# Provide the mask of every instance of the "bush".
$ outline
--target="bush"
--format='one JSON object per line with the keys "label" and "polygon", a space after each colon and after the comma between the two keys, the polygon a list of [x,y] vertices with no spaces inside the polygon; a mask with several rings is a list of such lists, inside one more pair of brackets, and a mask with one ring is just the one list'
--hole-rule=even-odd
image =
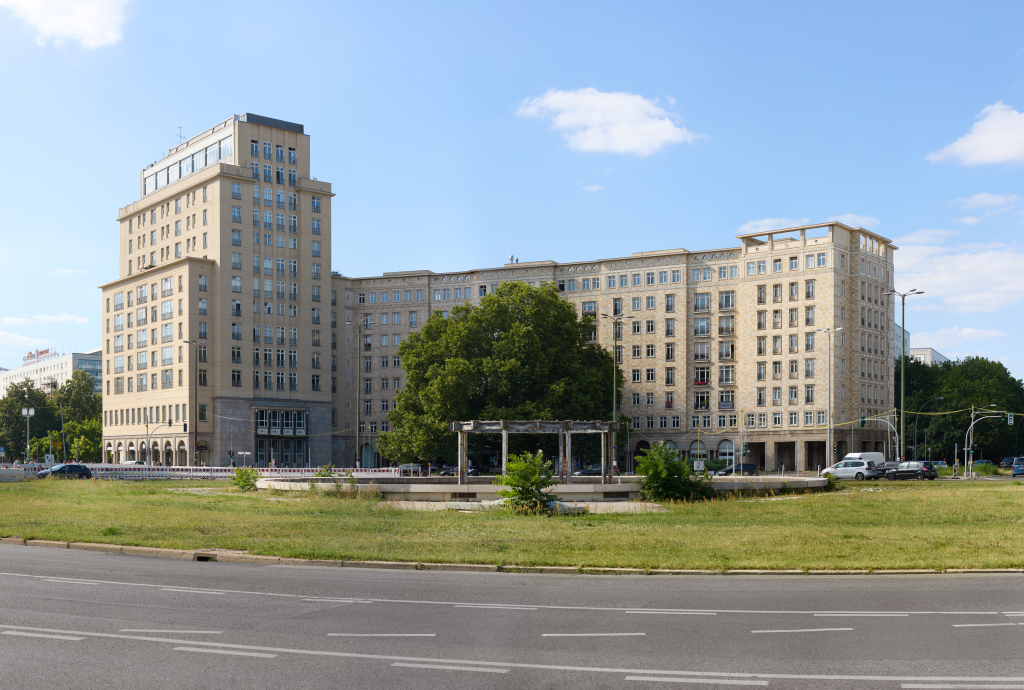
{"label": "bush", "polygon": [[256,486],[256,482],[259,477],[257,470],[249,467],[239,467],[235,469],[232,481],[234,485],[244,492],[255,490]]}
{"label": "bush", "polygon": [[333,464],[328,464],[318,468],[313,477],[322,478],[329,478],[333,477]]}
{"label": "bush", "polygon": [[546,510],[547,502],[557,499],[546,491],[557,482],[552,478],[553,472],[551,463],[544,460],[543,452],[539,451],[536,455],[529,453],[519,456],[509,456],[505,474],[496,476],[492,482],[494,486],[508,487],[497,492],[505,498],[508,505],[515,510],[520,511],[538,512]]}
{"label": "bush", "polygon": [[662,442],[654,446],[644,450],[638,462],[636,471],[642,478],[642,493],[645,499],[654,500],[698,500],[710,498],[715,495],[709,474],[703,473],[699,475],[693,473],[691,465],[679,458],[678,451],[668,448]]}

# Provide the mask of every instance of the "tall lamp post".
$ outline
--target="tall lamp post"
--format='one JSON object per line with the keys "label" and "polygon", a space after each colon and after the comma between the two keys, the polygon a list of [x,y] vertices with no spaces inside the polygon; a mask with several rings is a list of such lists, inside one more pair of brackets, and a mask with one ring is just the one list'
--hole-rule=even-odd
{"label": "tall lamp post", "polygon": [[[353,381],[354,398],[355,406],[355,450],[356,452],[355,463],[361,466],[360,431],[359,390],[358,381]],[[347,321],[345,325],[352,325],[356,330],[357,336],[355,345],[356,353],[362,352],[362,334],[364,327],[369,328],[373,323],[370,317],[367,315],[361,325],[355,321]],[[358,371],[358,364],[361,355],[357,354],[354,362],[354,370]]]}
{"label": "tall lamp post", "polygon": [[[826,333],[828,337],[828,419],[827,448],[826,452],[835,455],[833,448],[832,434],[833,428],[832,403],[832,393],[831,389],[833,361],[832,350],[832,337],[833,333],[843,330],[843,327],[834,328],[831,327],[823,329],[816,329],[817,331]],[[797,462],[797,474],[799,477],[799,465]],[[833,463],[837,459],[833,458]],[[826,467],[828,465],[826,460]]]}
{"label": "tall lamp post", "polygon": [[28,407],[26,408],[22,408],[22,414],[26,419],[26,463],[30,462],[30,419],[35,413],[34,407]]}
{"label": "tall lamp post", "polygon": [[[193,459],[196,465],[198,465],[197,431],[198,412],[197,408],[198,404],[198,346],[206,346],[206,341],[201,341],[191,340],[187,342],[195,348],[195,356],[193,366],[194,377],[193,382],[193,414],[194,416],[192,436],[193,440]],[[187,428],[188,420],[186,414],[185,424],[187,433]]]}
{"label": "tall lamp post", "polygon": [[914,460],[917,461],[917,434],[918,420],[921,413],[925,406],[926,406],[931,402],[939,400],[945,400],[943,396],[938,396],[927,401],[921,405],[915,418],[914,433]]}
{"label": "tall lamp post", "polygon": [[905,293],[901,293],[892,288],[885,293],[885,295],[900,296],[901,300],[901,368],[901,393],[900,412],[899,457],[905,457],[904,447],[905,441],[905,371],[907,343],[906,342],[905,319],[905,301],[907,296],[924,294],[924,291],[920,291],[916,289],[912,289]]}
{"label": "tall lamp post", "polygon": [[618,362],[616,358],[617,349],[617,344],[620,339],[620,331],[622,323],[626,320],[632,321],[635,318],[631,315],[627,317],[620,316],[612,316],[602,313],[601,318],[612,320],[613,326],[613,347],[612,351],[613,359],[613,380],[612,391],[613,395],[611,420],[615,421],[617,417],[617,380]]}

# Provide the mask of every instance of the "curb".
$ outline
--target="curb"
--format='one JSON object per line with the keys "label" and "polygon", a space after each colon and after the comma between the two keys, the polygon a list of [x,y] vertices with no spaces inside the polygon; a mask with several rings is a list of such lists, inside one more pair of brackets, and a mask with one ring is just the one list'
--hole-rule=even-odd
{"label": "curb", "polygon": [[273,565],[445,571],[588,575],[746,575],[766,576],[791,575],[925,575],[948,574],[1024,574],[1024,568],[903,569],[798,570],[737,569],[721,570],[699,569],[664,569],[556,566],[526,566],[481,564],[346,560],[316,560],[269,556],[201,549],[187,550],[82,542],[69,542],[45,540],[26,540],[16,537],[1,537],[0,544],[7,544],[110,553],[191,561]]}

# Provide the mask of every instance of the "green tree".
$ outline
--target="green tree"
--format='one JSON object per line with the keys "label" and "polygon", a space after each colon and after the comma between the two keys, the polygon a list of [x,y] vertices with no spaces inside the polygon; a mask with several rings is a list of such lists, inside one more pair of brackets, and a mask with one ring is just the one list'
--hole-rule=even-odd
{"label": "green tree", "polygon": [[79,369],[74,371],[71,378],[55,391],[52,399],[54,406],[63,411],[63,420],[65,424],[69,422],[81,422],[93,419],[100,419],[102,415],[102,396],[94,391],[94,377],[84,370]]}
{"label": "green tree", "polygon": [[76,458],[83,462],[101,462],[102,434],[102,421],[97,418],[79,422],[69,422],[65,424],[65,432],[67,447],[67,457],[69,461]]}
{"label": "green tree", "polygon": [[[449,430],[451,421],[478,419],[553,419],[610,420],[612,375],[622,382],[611,353],[590,340],[595,326],[592,316],[579,317],[573,305],[562,299],[553,283],[537,287],[509,282],[483,298],[479,305],[455,306],[449,319],[437,313],[398,347],[407,379],[388,418],[394,430],[380,435],[380,452],[392,461],[410,462],[418,459],[455,458],[457,439]],[[511,436],[511,451],[556,447],[555,438]],[[574,456],[578,444],[585,449],[588,440],[597,448],[597,439],[574,438]]]}
{"label": "green tree", "polygon": [[549,489],[557,483],[552,477],[553,473],[551,462],[545,460],[542,451],[535,454],[531,453],[509,457],[505,474],[495,477],[492,485],[508,487],[497,492],[505,498],[507,503],[513,510],[539,512],[546,510],[547,503],[555,498],[549,494]]}
{"label": "green tree", "polygon": [[55,413],[55,409],[44,391],[35,387],[34,381],[27,379],[9,387],[6,394],[0,401],[0,446],[6,447],[7,457],[11,459],[24,459],[26,447],[26,423],[21,411],[26,407],[35,408],[35,415],[31,418],[30,431],[33,438],[46,437],[48,431],[60,428],[59,416]]}

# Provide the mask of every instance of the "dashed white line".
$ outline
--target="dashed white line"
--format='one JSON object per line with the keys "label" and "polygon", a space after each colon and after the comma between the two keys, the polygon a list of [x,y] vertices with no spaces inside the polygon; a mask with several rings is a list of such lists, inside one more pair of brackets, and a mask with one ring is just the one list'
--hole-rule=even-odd
{"label": "dashed white line", "polygon": [[991,624],[955,624],[951,626],[956,628],[975,627],[994,627],[1011,626],[1015,626],[1019,624],[1013,623],[993,623]]}
{"label": "dashed white line", "polygon": [[381,634],[367,633],[363,634],[357,633],[328,633],[328,636],[335,637],[436,637],[436,634],[391,633],[379,633]]}
{"label": "dashed white line", "polygon": [[169,634],[222,634],[224,631],[182,630],[160,629],[121,629],[120,632],[144,633]]}
{"label": "dashed white line", "polygon": [[421,668],[426,669],[465,671],[470,671],[492,673],[507,673],[510,669],[466,666],[405,663],[391,663],[391,667]]}
{"label": "dashed white line", "polygon": [[8,630],[1,633],[0,634],[7,635],[27,637],[75,641],[79,641],[87,638],[64,635],[33,633],[29,632],[13,631]]}
{"label": "dashed white line", "polygon": [[814,617],[907,617],[910,615],[906,613],[815,613]]}
{"label": "dashed white line", "polygon": [[853,628],[823,628],[819,629],[800,629],[778,630],[753,630],[750,632],[756,634],[765,633],[794,633],[817,632],[842,631],[853,631]]}
{"label": "dashed white line", "polygon": [[543,637],[606,637],[629,636],[645,636],[647,633],[639,632],[621,632],[619,633],[552,633],[542,634]]}
{"label": "dashed white line", "polygon": [[667,682],[672,683],[699,684],[731,685],[748,686],[768,686],[768,681],[744,680],[714,679],[693,678],[671,677],[627,676],[625,680],[640,681]]}
{"label": "dashed white line", "polygon": [[631,614],[629,613],[652,614],[677,615],[696,615],[713,616],[718,614],[711,612],[687,611],[656,610],[628,610],[624,613]]}
{"label": "dashed white line", "polygon": [[198,594],[218,595],[222,595],[225,593],[221,591],[197,590],[188,589],[166,588],[161,588],[160,592],[161,591],[181,593]]}
{"label": "dashed white line", "polygon": [[901,688],[908,689],[918,689],[922,690],[926,689],[935,690],[970,690],[974,689],[997,690],[1024,690],[1024,685],[989,685],[967,684],[901,684]]}
{"label": "dashed white line", "polygon": [[264,658],[275,658],[277,654],[238,651],[234,650],[191,647],[174,647],[174,651],[182,651],[203,653],[253,657]]}
{"label": "dashed white line", "polygon": [[455,608],[486,609],[514,610],[529,611],[537,611],[536,607],[505,606],[497,605],[480,605],[456,604]]}
{"label": "dashed white line", "polygon": [[53,578],[48,578],[43,581],[48,582],[66,584],[73,584],[90,585],[94,586],[100,583],[94,582],[85,581],[77,580],[69,580]]}

